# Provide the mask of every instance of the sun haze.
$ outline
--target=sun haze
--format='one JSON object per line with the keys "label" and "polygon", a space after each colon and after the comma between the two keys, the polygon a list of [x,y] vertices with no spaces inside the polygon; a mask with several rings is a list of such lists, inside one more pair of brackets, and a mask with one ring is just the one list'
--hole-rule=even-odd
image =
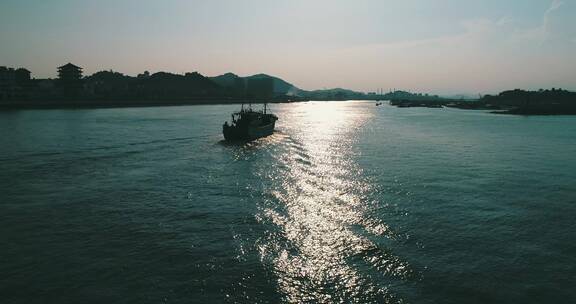
{"label": "sun haze", "polygon": [[222,0],[200,1],[167,0],[84,1],[70,0],[46,1],[21,0],[0,2],[0,61],[2,65],[24,67],[32,71],[32,77],[56,77],[56,66],[69,62],[83,66],[86,74],[111,69],[132,75],[148,70],[180,73],[195,71],[210,76],[231,72],[241,75],[265,73],[281,77],[304,89],[343,87],[363,91],[396,88],[442,94],[475,93],[491,93],[510,88],[534,89],[556,87],[576,90],[576,4],[572,1],[519,0],[499,1],[494,0],[478,1],[437,0],[395,1],[370,0],[356,1],[252,0],[242,1]]}

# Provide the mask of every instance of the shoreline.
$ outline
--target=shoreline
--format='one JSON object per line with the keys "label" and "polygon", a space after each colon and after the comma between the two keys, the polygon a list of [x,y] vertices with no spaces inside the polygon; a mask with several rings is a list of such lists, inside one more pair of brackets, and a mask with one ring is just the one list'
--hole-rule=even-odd
{"label": "shoreline", "polygon": [[572,116],[576,115],[576,112],[555,112],[551,111],[547,112],[545,111],[537,112],[527,111],[507,110],[504,110],[500,111],[494,111],[488,112],[492,114],[507,115],[528,116]]}
{"label": "shoreline", "polygon": [[[43,104],[39,103],[15,104],[0,104],[0,111],[31,110],[56,109],[95,109],[118,108],[158,107],[169,106],[183,106],[206,105],[222,105],[245,104],[251,103],[254,104],[262,104],[265,102],[257,101],[249,102],[245,100],[215,100],[213,101],[155,101],[147,103],[118,102],[103,103],[97,102],[86,102],[78,101],[66,103]],[[276,101],[268,102],[269,104],[307,102],[311,100],[296,100],[292,101]]]}
{"label": "shoreline", "polygon": [[[71,110],[94,109],[136,108],[157,107],[193,106],[210,105],[235,105],[252,103],[253,104],[262,104],[265,102],[259,101],[233,100],[219,99],[217,100],[208,100],[182,101],[176,100],[170,101],[130,102],[114,102],[106,103],[91,101],[78,101],[62,103],[58,103],[20,102],[0,103],[0,112],[27,110]],[[538,111],[524,111],[517,109],[499,109],[492,107],[470,107],[454,105],[445,105],[437,106],[419,105],[401,106],[390,104],[389,105],[396,108],[450,108],[462,110],[470,110],[475,111],[482,110],[492,114],[526,116],[569,116],[576,115],[576,112]],[[360,99],[330,100],[307,100],[281,100],[266,102],[269,104],[277,104],[296,103],[314,101],[325,101],[323,102],[358,100]],[[375,100],[366,99],[367,103]]]}

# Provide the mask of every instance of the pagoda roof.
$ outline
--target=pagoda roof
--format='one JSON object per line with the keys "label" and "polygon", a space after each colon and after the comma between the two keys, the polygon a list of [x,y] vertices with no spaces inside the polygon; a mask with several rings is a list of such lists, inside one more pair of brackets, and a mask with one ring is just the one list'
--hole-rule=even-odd
{"label": "pagoda roof", "polygon": [[62,66],[58,67],[58,69],[71,69],[69,68],[79,69],[81,70],[82,68],[75,65],[71,63],[68,63]]}

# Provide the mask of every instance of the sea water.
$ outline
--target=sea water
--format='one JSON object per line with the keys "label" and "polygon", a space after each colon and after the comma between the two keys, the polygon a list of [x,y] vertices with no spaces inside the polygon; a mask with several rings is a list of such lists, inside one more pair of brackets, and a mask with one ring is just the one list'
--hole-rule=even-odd
{"label": "sea water", "polygon": [[367,102],[305,102],[269,106],[279,118],[275,135],[246,144],[229,144],[222,141],[221,125],[238,106],[232,105],[65,110],[32,110],[0,112],[0,303],[576,303],[576,116],[513,116],[453,109],[399,108]]}

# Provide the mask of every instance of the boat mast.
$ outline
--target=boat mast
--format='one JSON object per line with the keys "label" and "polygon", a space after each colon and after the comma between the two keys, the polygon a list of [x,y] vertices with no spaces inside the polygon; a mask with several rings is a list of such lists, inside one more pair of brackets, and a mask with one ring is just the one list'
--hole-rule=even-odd
{"label": "boat mast", "polygon": [[248,98],[248,94],[246,86],[246,83],[244,79],[243,81],[244,85],[243,88],[244,98],[243,96],[241,107],[241,112],[244,112],[244,104],[247,100]]}
{"label": "boat mast", "polygon": [[252,109],[252,96],[249,96],[252,94],[249,94],[248,84],[247,83],[246,92],[246,96],[248,103],[248,110],[251,111]]}

